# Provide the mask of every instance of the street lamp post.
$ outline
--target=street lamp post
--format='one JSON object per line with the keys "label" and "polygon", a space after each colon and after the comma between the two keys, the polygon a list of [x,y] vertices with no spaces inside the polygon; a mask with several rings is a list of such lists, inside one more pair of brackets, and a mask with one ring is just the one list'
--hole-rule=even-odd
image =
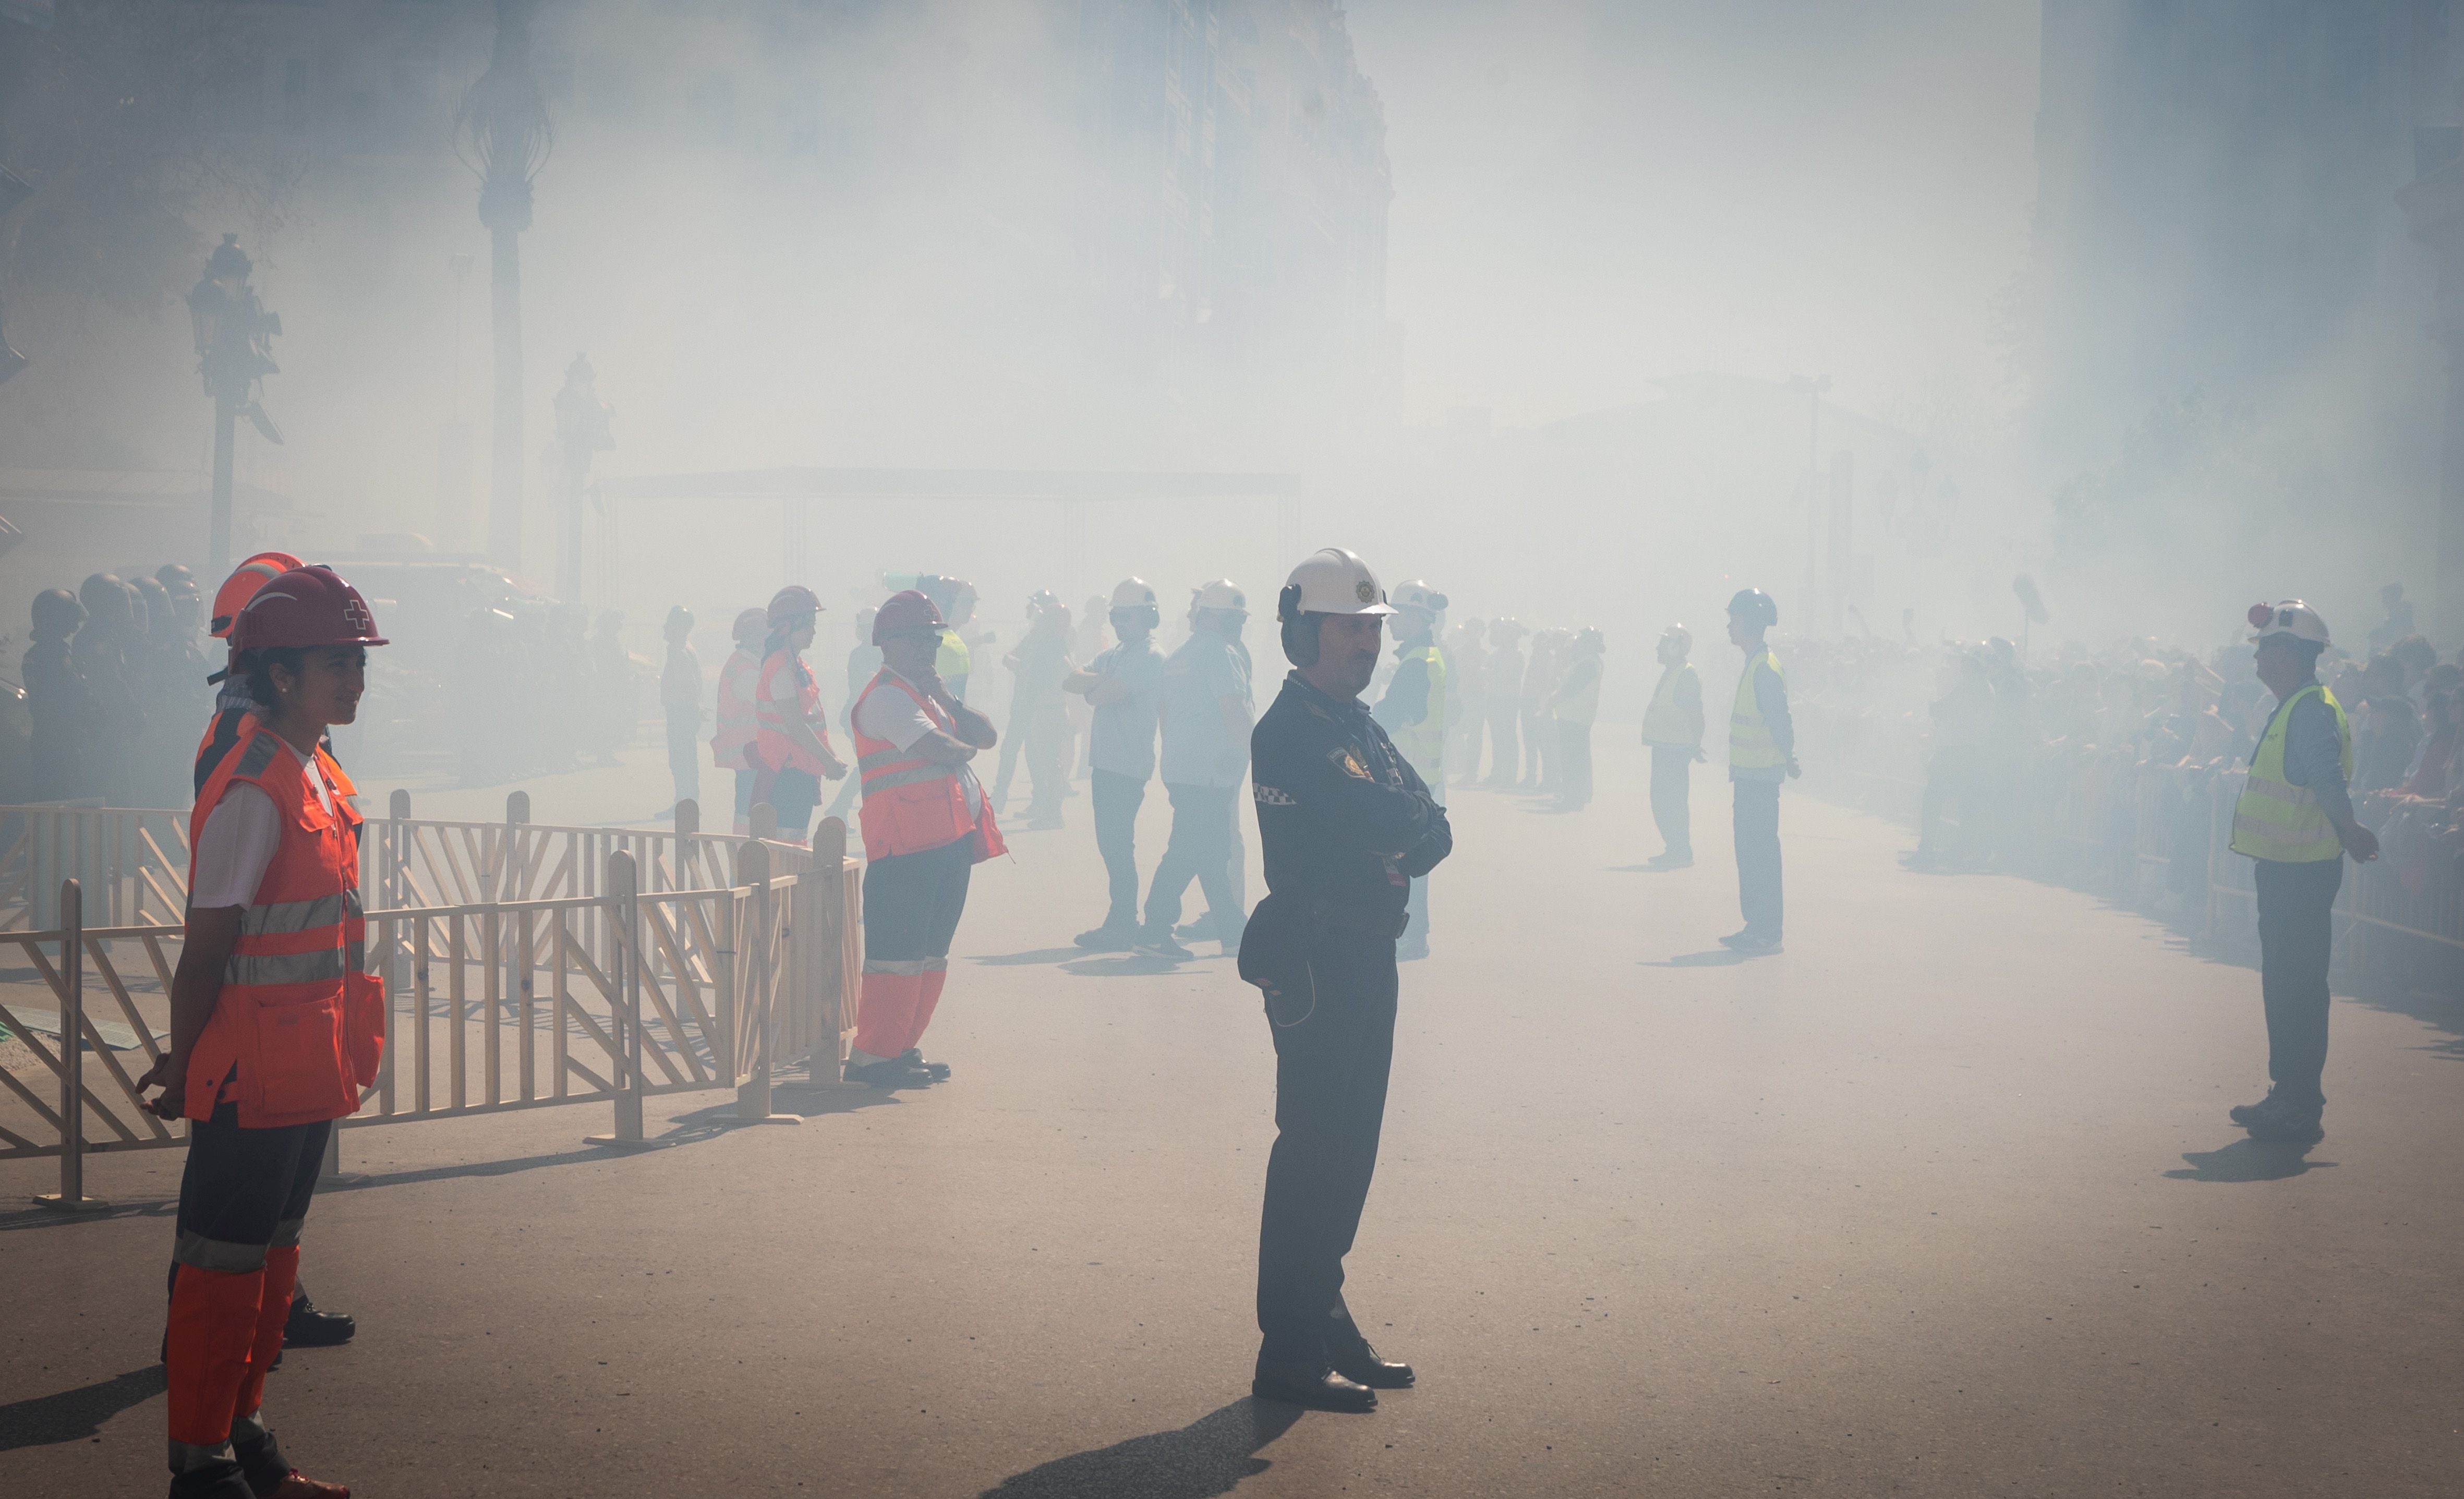
{"label": "street lamp post", "polygon": [[279,316],[264,310],[248,279],[253,267],[230,232],[209,257],[203,276],[187,296],[205,392],[215,402],[216,421],[209,546],[210,576],[224,576],[231,565],[232,470],[235,419],[244,414],[267,440],[279,446],[283,439],[253,394],[260,379],[279,368],[270,357],[271,339],[282,332]]}
{"label": "street lamp post", "polygon": [[596,397],[594,370],[584,355],[578,353],[566,371],[564,383],[555,398],[554,412],[566,480],[558,565],[558,593],[562,602],[573,603],[583,600],[584,498],[593,454],[613,448],[611,429],[612,408]]}
{"label": "street lamp post", "polygon": [[553,140],[546,110],[531,67],[531,25],[539,0],[496,0],[497,20],[491,65],[467,93],[456,121],[456,147],[481,183],[478,215],[491,233],[495,386],[488,551],[499,566],[518,566],[522,530],[522,433],[519,235],[532,225],[532,180],[544,162]]}

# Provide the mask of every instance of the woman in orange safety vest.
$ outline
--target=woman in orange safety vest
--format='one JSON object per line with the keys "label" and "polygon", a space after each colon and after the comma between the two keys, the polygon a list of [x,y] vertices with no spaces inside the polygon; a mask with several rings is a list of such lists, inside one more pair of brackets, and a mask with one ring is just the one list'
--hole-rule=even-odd
{"label": "woman in orange safety vest", "polygon": [[820,781],[844,779],[848,770],[829,743],[826,716],[821,712],[819,685],[801,653],[812,644],[820,600],[809,588],[791,584],[780,590],[767,607],[768,633],[755,700],[757,725],[756,751],[761,766],[753,790],[755,802],[767,802],[778,816],[778,837],[790,843],[804,844],[813,810],[820,801]]}
{"label": "woman in orange safety vest", "polygon": [[760,607],[747,607],[737,616],[731,632],[737,647],[721,668],[718,679],[715,730],[711,742],[715,764],[734,772],[734,832],[738,835],[749,833],[754,786],[760,765],[749,754],[758,735],[756,698],[768,616]]}
{"label": "woman in orange safety vest", "polygon": [[298,1263],[300,1230],[334,1121],[352,1113],[376,1077],[387,1019],[381,981],[365,972],[354,785],[319,743],[329,726],[353,722],[364,686],[365,648],[384,645],[363,597],[328,567],[289,570],[265,583],[235,618],[231,639],[255,709],[243,719],[236,744],[214,768],[191,813],[189,913],[171,998],[171,1047],[139,1084],[164,1090],[150,1107],[161,1116],[192,1121],[177,1222],[174,1280],[165,1350],[173,1499],[347,1499],[347,1488],[304,1478],[283,1454],[260,1414],[265,1376],[278,1353]]}

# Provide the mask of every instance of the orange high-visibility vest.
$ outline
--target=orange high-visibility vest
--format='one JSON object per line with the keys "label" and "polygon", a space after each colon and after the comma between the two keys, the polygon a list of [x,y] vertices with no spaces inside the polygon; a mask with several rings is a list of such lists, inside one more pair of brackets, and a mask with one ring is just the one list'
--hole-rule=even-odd
{"label": "orange high-visibility vest", "polygon": [[219,1101],[236,1102],[242,1128],[275,1128],[344,1117],[359,1108],[361,1089],[376,1082],[387,1016],[382,981],[364,970],[363,919],[359,889],[359,815],[347,803],[356,788],[320,747],[317,763],[333,790],[333,813],[321,806],[296,755],[253,715],[247,715],[238,745],[219,765],[192,808],[190,848],[231,782],[254,783],[282,810],[280,841],[242,921],[213,1012],[190,1053],[184,1113],[190,1120],[207,1120]]}
{"label": "orange high-visibility vest", "polygon": [[726,768],[747,768],[742,751],[756,740],[759,729],[756,701],[739,689],[739,684],[747,675],[756,679],[756,695],[761,662],[752,651],[739,648],[730,656],[719,673],[715,731],[711,742],[715,765]]}
{"label": "orange high-visibility vest", "polygon": [[770,654],[763,664],[758,680],[756,701],[759,750],[764,762],[773,768],[795,768],[818,778],[825,773],[822,761],[784,732],[789,717],[772,694],[778,673],[792,662],[797,687],[797,718],[810,727],[825,748],[830,747],[826,718],[819,714],[820,693],[811,671],[795,652],[782,649]]}
{"label": "orange high-visibility vest", "polygon": [[[972,835],[979,835],[975,863],[1007,851],[988,803],[979,794],[979,816],[969,813],[964,766],[934,762],[854,727],[853,733],[863,794],[859,816],[867,859],[876,859],[940,848]],[[955,733],[955,721],[904,678],[885,666],[859,695],[850,722],[860,724],[865,700],[886,687],[905,694],[944,733]]]}

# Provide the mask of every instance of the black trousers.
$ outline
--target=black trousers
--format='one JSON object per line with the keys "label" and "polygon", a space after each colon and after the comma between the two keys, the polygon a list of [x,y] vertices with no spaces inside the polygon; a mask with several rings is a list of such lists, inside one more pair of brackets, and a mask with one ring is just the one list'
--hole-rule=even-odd
{"label": "black trousers", "polygon": [[269,1246],[297,1244],[323,1161],[331,1121],[269,1129],[240,1128],[235,1104],[224,1104],[206,1121],[192,1122],[176,1219],[174,1261],[223,1273],[242,1273],[261,1268]]}
{"label": "black trousers", "polygon": [[807,838],[814,810],[820,800],[820,780],[809,773],[789,765],[778,772],[771,793],[771,804],[777,816],[780,837],[787,841],[802,842]]}
{"label": "black trousers", "polygon": [[1146,904],[1146,925],[1167,933],[1179,919],[1186,887],[1194,877],[1203,892],[1221,941],[1237,945],[1239,925],[1244,917],[1232,881],[1235,805],[1239,788],[1165,783],[1174,816],[1168,845],[1155,870]]}
{"label": "black trousers", "polygon": [[972,835],[938,848],[867,861],[863,879],[862,918],[867,962],[946,959],[966,902],[974,862],[975,841]]}
{"label": "black trousers", "polygon": [[1263,1337],[1259,1367],[1312,1373],[1325,1369],[1331,1348],[1357,1337],[1342,1297],[1343,1259],[1353,1246],[1375,1164],[1392,1058],[1398,986],[1393,940],[1342,935],[1318,939],[1308,954],[1309,985],[1271,1003],[1267,1013],[1277,1055],[1276,1139],[1268,1162],[1261,1227],[1257,1315]]}
{"label": "black trousers", "polygon": [[1738,781],[1733,783],[1733,832],[1742,914],[1748,929],[1776,937],[1782,933],[1784,912],[1781,848],[1778,833],[1778,782]]}
{"label": "black trousers", "polygon": [[1687,746],[1653,744],[1649,804],[1666,853],[1690,856],[1690,769],[1695,752]]}
{"label": "black trousers", "polygon": [[1091,783],[1096,841],[1108,873],[1109,906],[1104,925],[1116,928],[1136,925],[1139,894],[1134,851],[1135,820],[1146,791],[1145,780],[1095,768]]}
{"label": "black trousers", "polygon": [[701,741],[697,715],[671,714],[667,720],[667,738],[669,761],[677,801],[693,800],[698,804],[700,796],[699,774]]}
{"label": "black trousers", "polygon": [[1555,725],[1558,737],[1562,769],[1559,784],[1560,802],[1575,806],[1587,806],[1593,794],[1592,724],[1558,719]]}
{"label": "black trousers", "polygon": [[2299,1104],[2323,1102],[2321,1082],[2327,1052],[2330,1001],[2328,976],[2333,926],[2332,908],[2342,883],[2344,863],[2339,858],[2297,863],[2255,860],[2257,921],[2262,956],[2262,995],[2269,1044],[2269,1069],[2272,1082]]}

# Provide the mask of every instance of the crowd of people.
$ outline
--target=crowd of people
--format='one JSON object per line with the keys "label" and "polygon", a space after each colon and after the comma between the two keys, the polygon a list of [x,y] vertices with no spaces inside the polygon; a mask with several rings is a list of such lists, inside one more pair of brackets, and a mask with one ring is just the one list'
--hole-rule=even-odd
{"label": "crowd of people", "polygon": [[650,668],[624,643],[624,614],[610,608],[592,616],[578,604],[545,607],[479,606],[465,618],[455,648],[453,691],[441,694],[453,704],[459,781],[468,787],[593,765],[612,765],[641,723],[644,687]]}
{"label": "crowd of people", "polygon": [[[1815,780],[1824,791],[1913,822],[1919,831],[1909,867],[1941,871],[1997,869],[2035,873],[2085,857],[2100,882],[2115,888],[2129,881],[2137,849],[2204,852],[2215,835],[2215,796],[2246,768],[2277,703],[2252,674],[2248,646],[2235,642],[2204,651],[2145,637],[2023,653],[2007,638],[1928,647],[1870,635],[1793,643],[1788,667],[1810,730],[1827,745]],[[2387,617],[2359,650],[2329,648],[2318,666],[2321,680],[2350,718],[2353,762],[2348,783],[2360,817],[2386,838],[2388,867],[2415,889],[2432,878],[2453,884],[2464,842],[2464,660],[2446,658],[2413,627],[2409,603],[2393,584],[2383,593]],[[2209,863],[2197,856],[2167,858],[2153,896],[2185,911],[2206,902]]]}
{"label": "crowd of people", "polygon": [[208,604],[188,568],[175,563],[126,579],[107,571],[87,577],[75,591],[58,587],[44,590],[33,600],[31,644],[20,661],[29,733],[20,784],[26,801],[95,800],[117,806],[173,807],[187,805],[195,737],[212,697],[205,649]]}

